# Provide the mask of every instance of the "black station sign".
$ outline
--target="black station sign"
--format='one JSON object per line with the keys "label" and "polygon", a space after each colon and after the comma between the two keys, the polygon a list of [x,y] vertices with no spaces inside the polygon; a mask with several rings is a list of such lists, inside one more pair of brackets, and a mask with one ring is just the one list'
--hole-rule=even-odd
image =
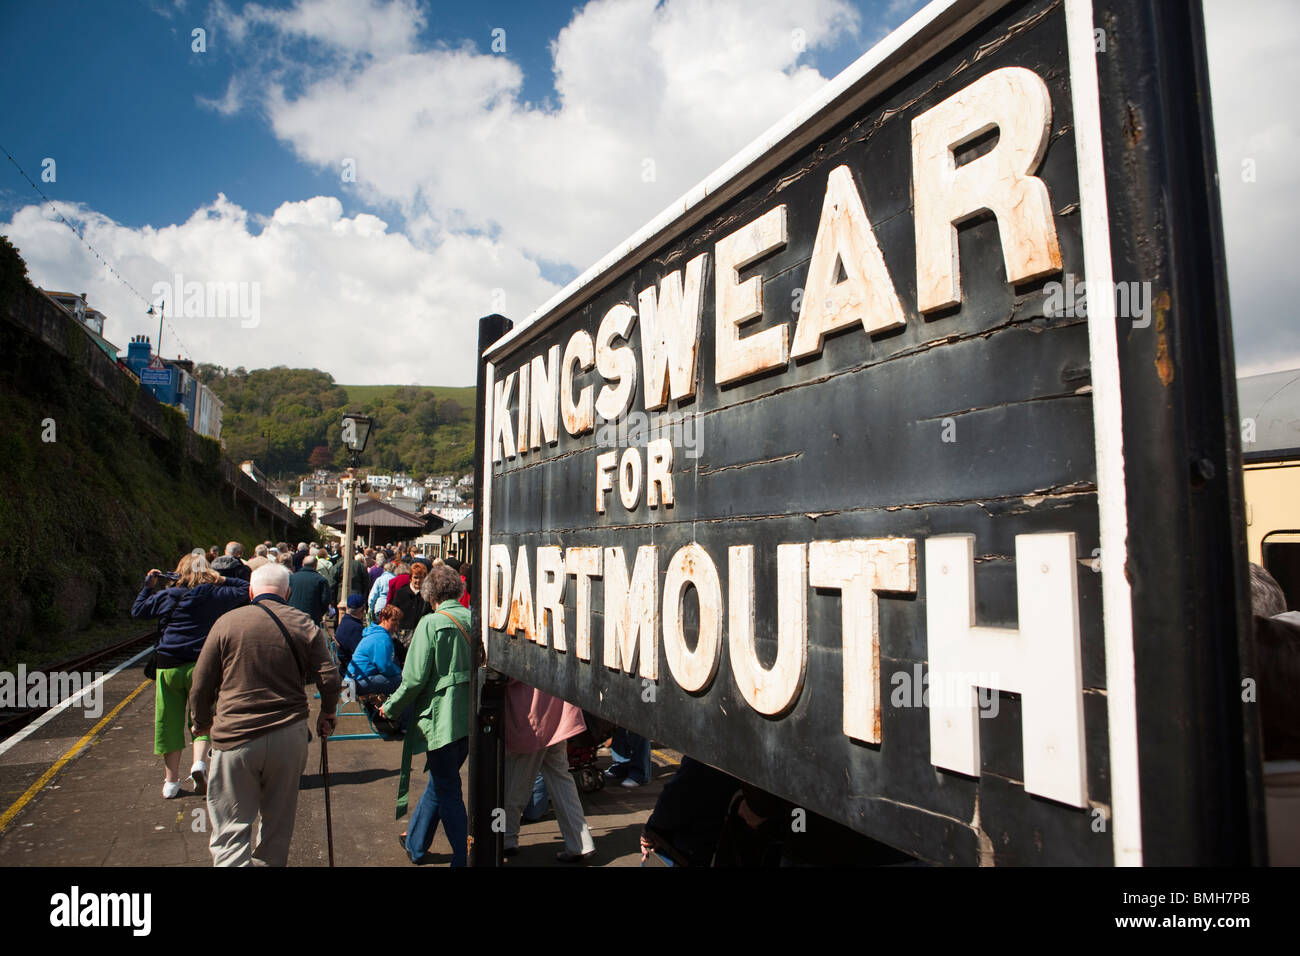
{"label": "black station sign", "polygon": [[[1248,858],[1256,816],[1248,784],[1253,723],[1238,698],[1241,565],[1231,545],[1240,517],[1226,420],[1232,404],[1211,162],[1202,72],[1152,79],[1151,52],[1187,39],[1184,58],[1204,57],[1195,11],[1041,0],[928,7],[833,82],[818,101],[790,117],[487,351],[478,612],[491,666],[931,863],[1180,863]],[[1196,199],[1173,219],[1162,204],[1182,192]]]}

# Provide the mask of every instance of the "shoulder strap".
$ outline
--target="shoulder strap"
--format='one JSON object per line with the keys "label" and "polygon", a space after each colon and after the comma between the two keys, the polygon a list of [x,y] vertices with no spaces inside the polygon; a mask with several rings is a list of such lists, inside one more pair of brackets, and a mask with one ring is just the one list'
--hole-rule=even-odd
{"label": "shoulder strap", "polygon": [[306,684],[306,670],[287,630],[279,618],[264,604],[256,604],[254,605],[264,611],[275,623],[279,629],[288,645],[299,671],[302,683]]}
{"label": "shoulder strap", "polygon": [[[476,656],[474,643],[465,629],[454,616],[447,612],[442,610],[437,610],[435,613],[439,614],[451,620],[464,638],[471,652],[471,663],[475,663],[474,659]],[[481,663],[480,659],[477,663]]]}
{"label": "shoulder strap", "polygon": [[460,632],[465,638],[467,643],[471,643],[468,633],[465,629],[454,616],[447,612],[442,610],[437,610],[435,613],[442,615],[452,621]]}

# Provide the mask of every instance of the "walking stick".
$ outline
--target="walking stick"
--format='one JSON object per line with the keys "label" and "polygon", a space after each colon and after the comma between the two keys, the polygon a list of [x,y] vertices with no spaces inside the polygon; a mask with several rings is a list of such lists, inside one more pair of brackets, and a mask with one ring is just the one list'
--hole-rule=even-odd
{"label": "walking stick", "polygon": [[327,832],[328,860],[331,868],[335,867],[332,834],[332,826],[327,749],[327,736],[320,736],[321,748],[321,771],[323,780],[325,799],[325,809]]}

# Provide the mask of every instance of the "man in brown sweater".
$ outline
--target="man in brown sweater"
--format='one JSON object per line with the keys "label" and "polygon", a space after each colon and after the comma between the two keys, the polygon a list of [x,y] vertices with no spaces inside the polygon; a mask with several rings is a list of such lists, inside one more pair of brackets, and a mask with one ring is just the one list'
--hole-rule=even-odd
{"label": "man in brown sweater", "polygon": [[[305,769],[308,743],[306,681],[310,675],[320,692],[322,706],[316,732],[328,737],[336,723],[335,712],[342,685],[336,665],[330,660],[324,632],[305,614],[287,604],[290,572],[283,565],[265,564],[253,572],[249,587],[253,603],[221,616],[212,627],[194,669],[190,703],[194,731],[211,735],[210,778],[207,797],[212,829],[210,846],[215,866],[285,866],[296,815],[300,777]],[[252,829],[260,813],[262,826],[255,842]]]}

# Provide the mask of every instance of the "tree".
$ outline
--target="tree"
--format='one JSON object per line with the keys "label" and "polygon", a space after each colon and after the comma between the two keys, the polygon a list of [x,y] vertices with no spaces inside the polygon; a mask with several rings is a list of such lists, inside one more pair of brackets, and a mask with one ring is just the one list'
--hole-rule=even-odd
{"label": "tree", "polygon": [[461,420],[463,413],[461,406],[454,400],[449,398],[441,400],[437,404],[437,419],[439,424],[453,424]]}
{"label": "tree", "polygon": [[333,458],[327,445],[317,445],[311,453],[308,459],[308,464],[315,468],[326,468],[331,465]]}

